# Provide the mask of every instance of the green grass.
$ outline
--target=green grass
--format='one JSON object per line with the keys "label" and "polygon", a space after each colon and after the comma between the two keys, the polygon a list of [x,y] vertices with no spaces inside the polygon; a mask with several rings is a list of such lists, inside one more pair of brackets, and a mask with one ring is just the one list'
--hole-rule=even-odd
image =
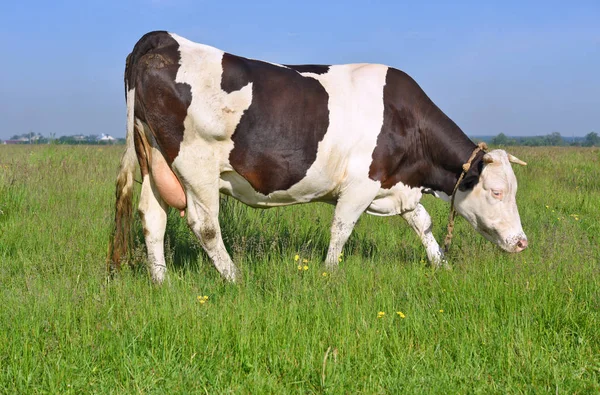
{"label": "green grass", "polygon": [[[127,269],[113,281],[106,280],[105,261],[114,205],[114,181],[122,147],[0,146],[0,393],[450,393],[592,393],[600,391],[600,150],[568,148],[515,148],[510,151],[530,164],[515,170],[520,183],[518,197],[522,222],[531,247],[516,256],[503,253],[480,236],[459,218],[449,258],[454,270],[435,270],[425,265],[426,253],[403,219],[363,216],[346,246],[340,270],[323,276],[332,206],[316,204],[261,211],[250,209],[230,199],[223,202],[221,218],[225,242],[244,278],[240,285],[224,284],[177,212],[170,212],[167,243],[168,279],[162,287],[151,285],[146,270],[140,220],[135,223],[137,269]],[[423,203],[433,217],[436,237],[443,240],[449,206],[428,196]],[[299,271],[293,255],[308,259],[308,270]],[[202,305],[196,297],[206,295],[209,300]]]}

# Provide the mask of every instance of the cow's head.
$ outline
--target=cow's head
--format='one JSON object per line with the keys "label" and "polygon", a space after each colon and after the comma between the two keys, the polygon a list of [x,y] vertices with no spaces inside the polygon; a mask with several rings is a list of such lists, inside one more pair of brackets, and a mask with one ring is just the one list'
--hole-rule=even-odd
{"label": "cow's head", "polygon": [[526,248],[528,244],[526,235],[523,231],[516,202],[517,180],[511,166],[510,162],[526,166],[526,163],[502,150],[494,150],[485,154],[479,164],[479,171],[470,172],[471,181],[468,176],[457,191],[455,198],[455,209],[461,215],[480,233],[486,238],[508,252],[519,252]]}

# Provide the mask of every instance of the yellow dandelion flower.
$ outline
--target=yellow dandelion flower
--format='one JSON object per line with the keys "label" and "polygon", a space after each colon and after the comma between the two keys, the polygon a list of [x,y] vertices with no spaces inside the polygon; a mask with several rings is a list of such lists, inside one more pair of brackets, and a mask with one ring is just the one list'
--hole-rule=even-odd
{"label": "yellow dandelion flower", "polygon": [[403,319],[405,318],[405,314],[403,312],[399,311],[397,312],[396,312],[399,317]]}
{"label": "yellow dandelion flower", "polygon": [[322,275],[323,277],[327,277],[328,275],[328,273],[327,272],[323,272]]}
{"label": "yellow dandelion flower", "polygon": [[548,205],[545,206],[548,210],[549,206]]}
{"label": "yellow dandelion flower", "polygon": [[301,268],[305,271],[309,269],[308,265],[305,265]]}
{"label": "yellow dandelion flower", "polygon": [[443,313],[444,311],[445,310],[441,309],[440,308],[439,313]]}
{"label": "yellow dandelion flower", "polygon": [[208,296],[204,295],[204,296],[199,295],[198,297],[197,295],[197,298],[200,304],[205,304],[208,300]]}
{"label": "yellow dandelion flower", "polygon": [[377,313],[377,318],[380,319],[384,317],[385,316],[385,312],[381,311]]}
{"label": "yellow dandelion flower", "polygon": [[300,272],[302,269],[302,265],[298,265],[297,268]]}
{"label": "yellow dandelion flower", "polygon": [[294,257],[294,261],[298,261],[300,258],[300,257],[297,253]]}
{"label": "yellow dandelion flower", "polygon": [[303,259],[302,263],[303,262],[304,263],[308,263],[309,262],[308,259]]}
{"label": "yellow dandelion flower", "polygon": [[572,292],[573,292],[572,288],[569,288],[569,291]]}
{"label": "yellow dandelion flower", "polygon": [[339,256],[338,259],[338,263],[341,263],[343,260],[341,256]]}
{"label": "yellow dandelion flower", "polygon": [[205,295],[204,297],[203,295],[203,299],[205,300],[208,300],[209,298],[209,297]]}

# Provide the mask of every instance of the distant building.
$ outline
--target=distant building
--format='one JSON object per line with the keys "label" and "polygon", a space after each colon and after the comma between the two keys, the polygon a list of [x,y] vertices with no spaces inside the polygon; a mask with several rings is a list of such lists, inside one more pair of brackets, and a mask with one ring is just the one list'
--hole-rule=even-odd
{"label": "distant building", "polygon": [[103,142],[112,142],[116,140],[115,138],[109,135],[102,133],[100,137],[96,139],[98,140],[96,141]]}
{"label": "distant building", "polygon": [[18,139],[5,140],[3,143],[4,144],[24,144],[29,143],[29,139],[24,137],[22,137]]}

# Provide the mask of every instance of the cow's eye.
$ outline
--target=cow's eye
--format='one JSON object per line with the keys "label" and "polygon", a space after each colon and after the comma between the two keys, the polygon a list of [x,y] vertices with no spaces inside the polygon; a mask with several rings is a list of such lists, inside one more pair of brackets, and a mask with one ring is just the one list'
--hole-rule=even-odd
{"label": "cow's eye", "polygon": [[503,197],[503,192],[500,190],[492,190],[492,194],[494,198],[501,200]]}

